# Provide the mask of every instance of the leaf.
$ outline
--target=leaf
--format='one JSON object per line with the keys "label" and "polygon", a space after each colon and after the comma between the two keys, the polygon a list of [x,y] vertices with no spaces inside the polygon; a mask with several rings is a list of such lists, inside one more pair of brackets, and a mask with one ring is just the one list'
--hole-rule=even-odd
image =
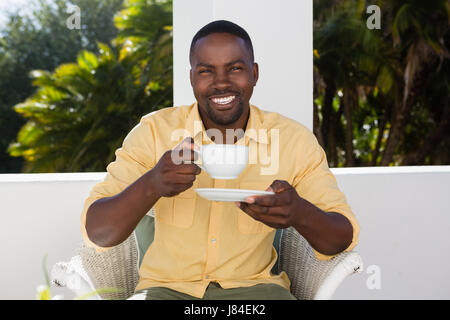
{"label": "leaf", "polygon": [[42,264],[42,266],[44,274],[47,287],[50,288],[50,282],[47,267],[47,259],[48,255],[47,252],[44,256]]}
{"label": "leaf", "polygon": [[23,145],[28,146],[32,146],[33,144],[36,140],[43,132],[43,130],[37,126],[35,122],[31,121],[28,121],[22,128],[19,132],[18,137],[18,141]]}
{"label": "leaf", "polygon": [[79,54],[77,58],[77,62],[79,67],[84,70],[90,73],[95,70],[98,66],[98,61],[96,55],[91,52],[84,50],[79,53]]}
{"label": "leaf", "polygon": [[394,46],[398,46],[400,44],[402,35],[411,25],[411,16],[410,11],[411,7],[410,4],[405,4],[401,6],[401,7],[397,12],[394,18],[392,25],[392,33],[394,42]]}
{"label": "leaf", "polygon": [[[383,66],[380,71],[377,78],[376,82],[381,90],[383,94],[385,94],[391,89],[393,82],[393,76],[387,66]],[[374,94],[376,95],[378,92]]]}
{"label": "leaf", "polygon": [[48,108],[47,104],[36,101],[31,100],[27,100],[26,102],[18,104],[13,107],[15,111],[21,114],[25,117],[34,117],[39,113],[43,112]]}
{"label": "leaf", "polygon": [[420,47],[415,44],[409,48],[406,60],[406,66],[404,72],[404,86],[403,105],[405,105],[407,99],[410,94],[411,89],[414,81],[414,77],[416,72],[419,65],[420,57]]}
{"label": "leaf", "polygon": [[19,143],[15,142],[17,143],[11,143],[8,147],[8,153],[13,157],[18,157],[22,156],[27,149],[27,147],[25,147]]}
{"label": "leaf", "polygon": [[99,42],[97,44],[99,48],[99,55],[98,59],[99,63],[104,64],[106,63],[115,61],[115,55],[111,48],[106,44]]}
{"label": "leaf", "polygon": [[98,294],[111,293],[116,293],[124,291],[123,289],[115,288],[102,288],[97,290],[96,290],[80,296],[75,298],[74,300],[84,300],[90,297]]}
{"label": "leaf", "polygon": [[63,64],[58,67],[55,71],[53,75],[56,79],[62,79],[70,77],[74,77],[80,73],[79,67],[77,64],[73,63],[66,63],[68,64]]}

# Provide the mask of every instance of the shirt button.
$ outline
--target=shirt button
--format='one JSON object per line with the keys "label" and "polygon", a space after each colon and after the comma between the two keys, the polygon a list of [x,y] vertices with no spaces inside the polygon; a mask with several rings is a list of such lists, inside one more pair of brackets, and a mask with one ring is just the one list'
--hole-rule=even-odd
{"label": "shirt button", "polygon": [[209,275],[207,275],[206,274],[205,279],[209,279]]}

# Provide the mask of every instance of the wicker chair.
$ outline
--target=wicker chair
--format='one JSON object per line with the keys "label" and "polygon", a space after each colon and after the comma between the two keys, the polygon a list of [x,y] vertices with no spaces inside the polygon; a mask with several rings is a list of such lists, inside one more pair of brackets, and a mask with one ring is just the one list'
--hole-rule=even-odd
{"label": "wicker chair", "polygon": [[[66,287],[73,291],[77,296],[81,296],[100,288],[121,288],[120,292],[105,292],[92,295],[86,299],[129,299],[133,294],[138,281],[139,255],[134,232],[129,238],[119,245],[105,252],[98,253],[92,248],[82,245],[78,252],[69,262],[59,262],[54,265],[51,272],[51,282],[54,287]],[[327,261],[319,261],[308,243],[293,227],[277,231],[274,244],[279,251],[279,257],[275,270],[285,271],[291,281],[291,292],[297,299],[306,300],[314,299],[319,300],[330,299],[337,288],[348,275],[355,273],[361,273],[363,267],[362,260],[357,252],[344,252]]]}

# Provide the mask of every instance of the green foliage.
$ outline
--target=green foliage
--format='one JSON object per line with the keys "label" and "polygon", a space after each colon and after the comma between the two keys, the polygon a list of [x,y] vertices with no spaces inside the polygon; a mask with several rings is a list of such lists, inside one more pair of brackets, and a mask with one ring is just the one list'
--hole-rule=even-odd
{"label": "green foliage", "polygon": [[[381,9],[381,30],[371,30],[366,27],[367,16],[365,9],[368,3],[359,0],[325,1],[314,0],[314,32],[315,100],[318,105],[314,131],[326,151],[331,166],[348,166],[448,164],[450,139],[448,115],[449,70],[450,6],[447,0],[427,2],[415,0],[374,1]],[[436,144],[435,148],[429,148],[431,142]]]}
{"label": "green foliage", "polygon": [[22,103],[15,105],[15,110],[29,121],[19,131],[16,142],[10,144],[9,151],[12,156],[21,156],[25,158],[24,172],[62,172],[85,171],[104,171],[108,163],[114,160],[114,152],[121,144],[125,136],[144,114],[166,107],[172,106],[172,26],[171,1],[141,1],[126,1],[123,10],[119,11],[114,20],[118,30],[118,35],[110,44],[98,42],[96,51],[83,50],[78,53],[75,62],[62,64],[52,72],[36,70],[32,73],[33,83],[37,88],[36,92]]}
{"label": "green foliage", "polygon": [[[117,31],[113,23],[113,15],[121,6],[123,0],[76,0],[68,1],[58,0],[52,1],[53,5],[43,0],[38,0],[38,5],[30,16],[22,16],[17,13],[12,13],[9,17],[9,21],[4,29],[0,31],[0,125],[2,133],[0,139],[0,173],[7,172],[20,172],[22,168],[23,158],[16,148],[13,159],[7,152],[8,146],[16,137],[19,130],[27,120],[15,112],[13,106],[24,101],[36,91],[36,87],[33,87],[30,72],[37,69],[50,72],[60,65],[75,60],[79,51],[84,49],[91,51],[97,50],[97,41],[107,43],[117,35]],[[69,16],[66,8],[71,4],[78,5],[81,10],[81,30],[69,30],[66,25],[66,20]],[[27,153],[33,153],[30,149]]]}
{"label": "green foliage", "polygon": [[[9,147],[9,155],[25,159],[23,172],[101,171],[114,159],[114,152],[142,115],[161,108],[172,106],[172,1],[126,0],[119,11],[120,0],[71,0],[81,8],[83,28],[75,32],[65,27],[66,1],[57,0],[54,8],[41,0],[41,10],[34,21],[14,15],[0,41],[0,124],[4,133],[0,139],[0,146],[6,146],[16,137]],[[432,1],[410,0],[374,1],[381,9],[381,30],[371,30],[366,27],[368,2],[361,0],[314,0],[314,99],[316,106],[314,131],[326,152],[331,166],[341,166],[448,164],[450,143],[448,114],[450,19],[449,3],[445,0]],[[0,149],[0,164],[8,163],[2,155]],[[11,166],[3,166],[0,171],[11,170]]]}

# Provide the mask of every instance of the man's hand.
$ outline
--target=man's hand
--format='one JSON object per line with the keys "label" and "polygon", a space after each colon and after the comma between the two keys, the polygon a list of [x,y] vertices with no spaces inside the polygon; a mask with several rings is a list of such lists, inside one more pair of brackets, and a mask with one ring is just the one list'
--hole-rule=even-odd
{"label": "man's hand", "polygon": [[246,198],[246,202],[236,202],[236,205],[242,210],[256,220],[276,229],[286,228],[294,225],[302,213],[300,206],[302,200],[295,190],[287,181],[281,180],[275,180],[266,191],[273,191],[275,195],[251,196]]}
{"label": "man's hand", "polygon": [[343,251],[351,244],[353,235],[353,228],[350,222],[344,215],[334,212],[326,212],[317,207],[305,199],[299,196],[295,189],[288,182],[280,180],[275,180],[267,190],[275,192],[275,195],[253,196],[247,197],[245,202],[235,202],[241,209],[256,220],[261,222],[273,228],[280,229],[287,228],[293,226],[310,244],[314,249],[326,255],[333,255]]}
{"label": "man's hand", "polygon": [[151,182],[153,190],[160,196],[165,197],[172,197],[192,187],[197,175],[201,173],[201,169],[197,165],[193,163],[197,156],[193,151],[195,147],[193,139],[188,137],[172,150],[166,151],[162,156],[156,165],[151,171]]}

